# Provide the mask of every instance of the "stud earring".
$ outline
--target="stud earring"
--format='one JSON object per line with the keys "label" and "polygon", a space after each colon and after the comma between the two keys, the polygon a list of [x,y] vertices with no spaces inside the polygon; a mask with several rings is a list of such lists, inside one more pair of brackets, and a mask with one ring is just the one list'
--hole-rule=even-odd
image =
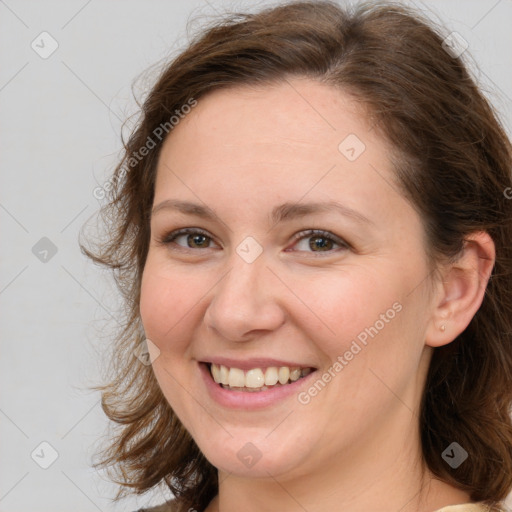
{"label": "stud earring", "polygon": [[446,328],[444,324],[440,326],[440,330],[443,332],[444,332]]}

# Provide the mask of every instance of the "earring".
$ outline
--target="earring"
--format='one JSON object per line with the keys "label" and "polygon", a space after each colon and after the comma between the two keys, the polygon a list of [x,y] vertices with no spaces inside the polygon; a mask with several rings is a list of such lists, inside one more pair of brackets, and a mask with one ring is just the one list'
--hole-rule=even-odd
{"label": "earring", "polygon": [[440,330],[443,332],[444,332],[446,328],[444,324],[440,326]]}

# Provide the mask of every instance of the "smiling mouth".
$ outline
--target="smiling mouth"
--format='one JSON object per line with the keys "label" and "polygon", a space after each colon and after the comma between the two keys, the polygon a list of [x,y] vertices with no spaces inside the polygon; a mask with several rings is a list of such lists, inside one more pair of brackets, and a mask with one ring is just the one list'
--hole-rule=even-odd
{"label": "smiling mouth", "polygon": [[305,377],[317,369],[310,367],[288,367],[284,366],[278,367],[254,368],[247,371],[237,368],[232,368],[212,363],[208,364],[210,373],[215,383],[219,384],[222,388],[233,391],[252,392],[258,392],[291,384]]}

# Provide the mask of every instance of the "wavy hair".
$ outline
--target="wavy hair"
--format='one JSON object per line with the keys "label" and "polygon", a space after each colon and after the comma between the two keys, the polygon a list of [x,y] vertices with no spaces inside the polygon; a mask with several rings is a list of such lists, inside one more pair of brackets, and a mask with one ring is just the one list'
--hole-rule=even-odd
{"label": "wavy hair", "polygon": [[[459,254],[468,235],[479,230],[488,232],[496,246],[496,260],[482,305],[466,329],[452,343],[434,350],[421,403],[420,426],[424,462],[436,477],[470,494],[472,500],[497,505],[512,488],[512,427],[510,415],[512,396],[512,147],[496,112],[477,86],[462,58],[447,52],[444,31],[418,13],[394,2],[375,2],[344,8],[331,1],[290,2],[252,14],[229,14],[200,32],[181,53],[163,68],[141,107],[140,118],[128,141],[123,141],[124,153],[112,176],[109,200],[100,211],[105,233],[95,244],[81,244],[82,250],[92,260],[111,269],[125,301],[126,319],[114,345],[111,379],[102,386],[102,408],[116,429],[97,466],[112,468],[121,487],[116,500],[130,492],[141,494],[159,484],[165,484],[183,506],[202,510],[218,492],[217,470],[206,460],[161,393],[151,366],[142,364],[132,353],[145,340],[139,314],[140,285],[150,238],[150,213],[153,201],[157,160],[164,137],[156,141],[155,131],[192,99],[199,101],[205,94],[225,87],[276,83],[292,76],[311,78],[357,97],[392,147],[396,176],[404,195],[422,217],[431,265]],[[471,463],[450,469],[440,455],[456,439],[470,455]],[[150,137],[156,145],[140,156]]]}

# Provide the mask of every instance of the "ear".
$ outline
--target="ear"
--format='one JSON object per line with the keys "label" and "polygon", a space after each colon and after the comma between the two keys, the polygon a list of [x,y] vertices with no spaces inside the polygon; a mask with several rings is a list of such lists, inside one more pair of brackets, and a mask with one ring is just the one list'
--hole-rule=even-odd
{"label": "ear", "polygon": [[442,269],[443,278],[434,297],[432,316],[427,328],[426,337],[426,345],[433,347],[443,346],[449,343],[465,330],[481,305],[485,292],[495,261],[495,247],[492,239],[487,232],[475,232],[468,236],[465,241],[463,250],[459,258]]}

